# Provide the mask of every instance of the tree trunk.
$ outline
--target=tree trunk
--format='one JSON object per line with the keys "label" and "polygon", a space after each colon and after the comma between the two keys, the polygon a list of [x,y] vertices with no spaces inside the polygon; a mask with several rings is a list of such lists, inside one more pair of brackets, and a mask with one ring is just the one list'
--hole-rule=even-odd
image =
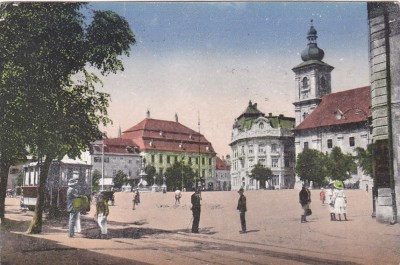
{"label": "tree trunk", "polygon": [[37,200],[34,215],[27,232],[31,234],[37,234],[42,232],[43,215],[45,196],[46,196],[45,192],[45,188],[47,180],[49,169],[51,162],[54,159],[50,158],[46,157],[46,158],[42,164],[41,162],[40,168],[40,172],[38,189]]}
{"label": "tree trunk", "polygon": [[0,168],[0,215],[1,223],[3,223],[5,216],[5,201],[7,188],[8,176],[10,165],[1,163]]}

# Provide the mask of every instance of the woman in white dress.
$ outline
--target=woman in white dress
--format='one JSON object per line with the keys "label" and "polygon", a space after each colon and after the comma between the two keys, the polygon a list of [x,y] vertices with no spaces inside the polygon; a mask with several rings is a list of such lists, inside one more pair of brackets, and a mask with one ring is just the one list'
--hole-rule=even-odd
{"label": "woman in white dress", "polygon": [[343,190],[343,184],[341,185],[336,185],[336,181],[335,184],[335,188],[333,197],[335,202],[334,204],[335,214],[338,214],[339,221],[341,221],[341,214],[343,214],[345,221],[349,221],[347,219],[346,213],[347,215],[347,199],[345,194]]}
{"label": "woman in white dress", "polygon": [[331,221],[335,221],[336,219],[335,213],[334,200],[333,195],[334,191],[333,187],[329,187],[331,188],[327,189],[326,194],[327,202],[329,206],[329,209]]}

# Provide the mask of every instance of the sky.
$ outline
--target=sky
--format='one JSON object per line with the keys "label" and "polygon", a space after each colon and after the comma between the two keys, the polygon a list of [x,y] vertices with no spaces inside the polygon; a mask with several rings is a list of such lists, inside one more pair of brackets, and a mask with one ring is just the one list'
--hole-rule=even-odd
{"label": "sky", "polygon": [[176,112],[180,123],[203,134],[212,144],[218,156],[225,156],[231,152],[229,145],[233,122],[246,108],[250,100],[258,105],[258,109],[266,114],[294,116],[295,76],[291,69],[302,62],[300,53],[307,45],[307,32],[313,19],[313,24],[318,33],[317,45],[326,52],[323,61],[336,68],[332,71],[332,92],[340,91],[369,85],[367,6],[365,2],[96,2],[89,5],[96,10],[113,10],[127,19],[136,39],[136,44],[131,49],[129,57],[123,57],[124,72],[102,78],[104,85],[101,90],[111,94],[111,102],[108,111],[113,124],[101,129],[107,132],[108,137],[118,137],[119,126],[123,132],[146,118],[146,113],[149,109],[151,118],[174,121]]}

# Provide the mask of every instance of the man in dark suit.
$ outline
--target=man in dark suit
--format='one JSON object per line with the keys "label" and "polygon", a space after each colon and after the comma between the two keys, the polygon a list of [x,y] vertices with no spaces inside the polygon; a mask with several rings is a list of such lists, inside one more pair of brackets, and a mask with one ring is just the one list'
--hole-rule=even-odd
{"label": "man in dark suit", "polygon": [[240,218],[242,231],[241,229],[240,233],[246,233],[246,223],[245,214],[247,210],[246,197],[242,194],[244,193],[244,189],[242,188],[240,188],[238,192],[240,195],[238,202],[237,209],[240,213]]}
{"label": "man in dark suit", "polygon": [[198,233],[199,231],[199,224],[200,218],[201,206],[200,202],[202,198],[201,199],[201,195],[200,188],[197,188],[195,192],[195,193],[192,194],[191,198],[192,208],[191,208],[193,216],[192,231],[192,233]]}

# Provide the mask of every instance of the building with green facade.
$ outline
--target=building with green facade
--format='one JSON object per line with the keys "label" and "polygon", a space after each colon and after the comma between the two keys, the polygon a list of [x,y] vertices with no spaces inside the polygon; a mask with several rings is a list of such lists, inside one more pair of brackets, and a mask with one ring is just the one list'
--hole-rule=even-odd
{"label": "building with green facade", "polygon": [[[215,173],[216,161],[216,154],[211,143],[201,134],[193,130],[178,122],[177,116],[175,121],[170,121],[153,119],[148,117],[130,128],[122,132],[121,138],[130,139],[139,147],[142,158],[146,161],[146,165],[154,166],[158,175],[163,176],[167,169],[172,166],[175,162],[182,161],[187,165],[191,165],[192,169],[196,172],[197,179],[193,186],[201,186],[205,188],[213,189],[213,187],[208,187]],[[168,187],[168,189],[173,189],[176,187]],[[155,183],[159,185],[162,183]],[[151,186],[153,183],[149,183]]]}

